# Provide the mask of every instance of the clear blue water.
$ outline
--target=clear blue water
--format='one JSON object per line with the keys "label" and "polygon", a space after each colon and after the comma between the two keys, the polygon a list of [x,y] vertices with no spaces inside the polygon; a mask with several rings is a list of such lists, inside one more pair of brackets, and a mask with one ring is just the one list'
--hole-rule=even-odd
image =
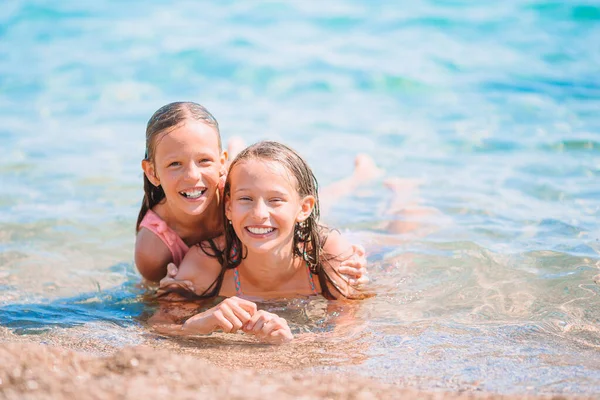
{"label": "clear blue water", "polygon": [[[140,162],[144,152],[144,124],[157,107],[174,100],[192,100],[204,104],[219,120],[225,139],[237,135],[249,143],[265,138],[282,140],[307,157],[323,185],[350,174],[356,153],[369,153],[388,175],[420,180],[419,203],[440,210],[437,230],[392,236],[380,231],[381,224],[393,218],[384,212],[390,194],[378,178],[332,208],[328,220],[365,242],[370,252],[371,274],[380,295],[364,302],[354,318],[364,334],[341,336],[338,340],[362,348],[363,361],[344,363],[343,354],[327,354],[334,362],[323,368],[360,373],[388,381],[425,388],[481,390],[503,393],[600,393],[600,289],[593,279],[599,274],[600,114],[600,5],[591,1],[560,2],[524,0],[501,2],[442,1],[384,2],[355,1],[307,2],[245,2],[97,1],[12,1],[0,4],[0,324],[8,333],[64,342],[77,335],[116,346],[143,343],[149,332],[139,321],[147,311],[132,260],[135,221],[142,193]],[[323,324],[310,318],[294,322],[299,332]]]}

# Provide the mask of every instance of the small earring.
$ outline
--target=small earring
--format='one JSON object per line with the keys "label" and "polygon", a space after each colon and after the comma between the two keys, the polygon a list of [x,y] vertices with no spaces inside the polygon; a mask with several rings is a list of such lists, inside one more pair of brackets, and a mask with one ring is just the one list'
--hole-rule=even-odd
{"label": "small earring", "polygon": [[232,221],[230,220],[228,220],[229,225],[232,225]]}

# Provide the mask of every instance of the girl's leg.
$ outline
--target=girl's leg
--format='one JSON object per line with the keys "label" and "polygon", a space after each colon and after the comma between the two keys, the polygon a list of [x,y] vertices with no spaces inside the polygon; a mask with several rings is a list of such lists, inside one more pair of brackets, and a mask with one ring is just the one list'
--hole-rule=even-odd
{"label": "girl's leg", "polygon": [[417,180],[396,178],[391,178],[384,181],[384,185],[393,192],[393,196],[385,213],[390,217],[384,228],[384,229],[391,233],[401,234],[408,233],[414,233],[420,236],[424,236],[437,230],[446,220],[438,210],[434,208],[421,205],[421,200],[418,196],[418,187],[421,182]]}
{"label": "girl's leg", "polygon": [[346,196],[355,191],[362,185],[366,184],[384,174],[384,170],[378,167],[370,156],[363,154],[359,154],[355,159],[355,167],[353,173],[347,177],[331,184],[321,189],[319,194],[321,211],[325,214],[328,209],[339,199]]}

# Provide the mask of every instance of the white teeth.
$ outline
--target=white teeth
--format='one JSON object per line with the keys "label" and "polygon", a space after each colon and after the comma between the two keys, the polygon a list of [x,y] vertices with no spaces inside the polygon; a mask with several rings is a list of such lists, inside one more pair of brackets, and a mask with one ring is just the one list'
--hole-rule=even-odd
{"label": "white teeth", "polygon": [[205,190],[204,190],[196,189],[198,190],[187,191],[183,191],[179,193],[181,194],[187,198],[192,199],[196,199],[200,197],[201,197]]}
{"label": "white teeth", "polygon": [[271,228],[253,227],[249,227],[247,228],[251,233],[261,235],[269,233],[273,231],[274,229],[275,228]]}

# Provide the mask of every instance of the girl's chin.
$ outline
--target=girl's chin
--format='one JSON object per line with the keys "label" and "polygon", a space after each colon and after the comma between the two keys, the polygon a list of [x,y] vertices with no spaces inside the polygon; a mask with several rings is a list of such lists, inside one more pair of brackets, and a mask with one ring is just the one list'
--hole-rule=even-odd
{"label": "girl's chin", "polygon": [[280,253],[284,249],[288,249],[292,247],[292,242],[283,243],[279,240],[271,239],[273,240],[263,239],[261,240],[244,238],[241,242],[248,252],[259,254],[269,254]]}
{"label": "girl's chin", "polygon": [[183,198],[181,204],[183,209],[185,209],[187,213],[194,214],[198,214],[204,212],[210,203],[212,198],[207,197],[203,196],[195,200],[191,200]]}
{"label": "girl's chin", "polygon": [[195,207],[188,205],[189,206],[185,208],[185,213],[191,216],[197,217],[198,216],[202,215],[206,210],[206,204],[200,204]]}

